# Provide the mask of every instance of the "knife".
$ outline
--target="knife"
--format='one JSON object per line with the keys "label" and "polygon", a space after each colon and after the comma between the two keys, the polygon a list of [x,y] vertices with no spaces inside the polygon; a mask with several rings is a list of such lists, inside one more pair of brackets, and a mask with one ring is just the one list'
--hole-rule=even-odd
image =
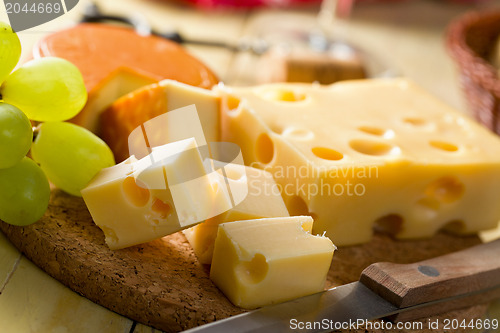
{"label": "knife", "polygon": [[371,265],[362,272],[359,281],[286,302],[265,307],[194,328],[184,332],[189,333],[201,332],[205,333],[270,332],[323,332],[337,330],[358,328],[358,325],[375,319],[386,318],[393,322],[407,321],[431,316],[457,309],[487,302],[500,297],[500,239],[494,241],[442,256],[411,264],[377,263]]}
{"label": "knife", "polygon": [[256,55],[263,55],[270,47],[266,41],[260,38],[253,39],[247,38],[243,38],[237,44],[233,44],[217,40],[210,40],[187,38],[177,31],[161,32],[154,30],[147,20],[141,15],[123,16],[104,13],[96,3],[90,2],[84,9],[83,14],[79,21],[82,23],[117,23],[132,27],[138,33],[142,35],[155,35],[172,41],[181,44],[189,44],[193,45],[214,47],[226,49],[232,52],[242,52],[249,51]]}

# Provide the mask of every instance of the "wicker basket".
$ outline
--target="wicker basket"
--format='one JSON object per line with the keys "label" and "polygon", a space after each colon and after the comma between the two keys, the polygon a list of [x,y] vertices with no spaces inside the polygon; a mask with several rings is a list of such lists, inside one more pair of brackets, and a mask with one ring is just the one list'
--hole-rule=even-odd
{"label": "wicker basket", "polygon": [[500,34],[500,10],[490,11],[484,12],[472,12],[460,17],[451,23],[447,32],[446,44],[450,54],[457,63],[459,68],[461,85],[467,98],[469,108],[478,121],[500,135],[500,81],[498,70],[488,61]]}

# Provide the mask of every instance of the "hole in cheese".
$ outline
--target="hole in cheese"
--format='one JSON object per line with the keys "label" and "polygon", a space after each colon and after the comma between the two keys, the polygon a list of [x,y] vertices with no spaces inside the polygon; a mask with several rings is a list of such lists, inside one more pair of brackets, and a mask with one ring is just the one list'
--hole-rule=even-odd
{"label": "hole in cheese", "polygon": [[273,101],[284,102],[296,102],[305,100],[306,95],[302,93],[290,90],[275,88],[277,89],[268,89],[260,91],[259,94],[262,98]]}
{"label": "hole in cheese", "polygon": [[452,233],[457,234],[463,233],[466,229],[464,221],[460,220],[453,220],[448,222],[440,229],[443,231]]}
{"label": "hole in cheese", "polygon": [[340,160],[343,158],[343,154],[337,151],[330,148],[322,147],[316,147],[312,148],[312,153],[319,158],[327,160],[334,161]]}
{"label": "hole in cheese", "polygon": [[358,128],[358,129],[363,132],[369,134],[386,138],[391,138],[394,136],[394,132],[391,130],[387,130],[382,128],[369,126],[362,126]]}
{"label": "hole in cheese", "polygon": [[101,229],[105,235],[106,241],[107,243],[116,244],[119,242],[119,239],[116,234],[114,230],[108,227],[104,226],[100,226]]}
{"label": "hole in cheese", "polygon": [[447,142],[441,141],[430,141],[429,143],[432,147],[445,151],[450,152],[454,152],[458,150],[458,147],[455,145]]}
{"label": "hole in cheese", "polygon": [[241,101],[240,99],[232,95],[228,95],[226,98],[226,106],[228,111],[236,111],[238,108]]}
{"label": "hole in cheese", "polygon": [[264,255],[257,253],[259,254],[255,254],[252,260],[247,262],[240,262],[236,268],[236,274],[240,277],[241,281],[251,284],[256,284],[262,281],[266,277],[269,267],[266,259]]}
{"label": "hole in cheese", "polygon": [[411,117],[407,117],[409,118],[404,118],[403,121],[404,122],[411,125],[416,126],[422,126],[427,124],[427,120],[421,118]]}
{"label": "hole in cheese", "polygon": [[443,203],[451,203],[456,201],[460,199],[463,195],[465,191],[465,185],[459,180],[455,177],[450,176],[446,176],[438,179],[428,185],[425,190],[425,193],[428,197],[433,198]]}
{"label": "hole in cheese", "polygon": [[310,215],[308,210],[308,206],[306,202],[300,196],[296,195],[291,197],[290,197],[288,201],[287,207],[291,216],[295,216]]}
{"label": "hole in cheese", "polygon": [[159,214],[160,218],[164,219],[171,213],[172,209],[171,205],[168,203],[166,203],[161,200],[157,198],[156,197],[153,201],[152,208],[151,206],[152,211],[158,214]]}
{"label": "hole in cheese", "polygon": [[140,207],[144,206],[148,203],[150,196],[149,190],[138,185],[133,177],[127,177],[123,182],[123,192],[128,201],[134,205]]}
{"label": "hole in cheese", "polygon": [[[306,232],[307,233],[311,234],[312,232],[313,221],[309,220],[301,222],[301,227],[302,231]],[[311,214],[311,219],[312,217],[314,221],[314,219],[313,214]]]}
{"label": "hole in cheese", "polygon": [[255,148],[256,150],[256,157],[258,161],[262,163],[267,164],[273,159],[274,155],[274,145],[272,139],[266,133],[262,133],[257,139]]}
{"label": "hole in cheese", "polygon": [[370,140],[357,139],[359,140],[353,140],[349,142],[350,147],[360,153],[367,155],[379,156],[386,155],[393,155],[398,153],[401,151],[398,147],[388,143]]}
{"label": "hole in cheese", "polygon": [[426,197],[417,201],[417,203],[419,206],[424,207],[428,209],[436,211],[439,210],[440,206],[440,202],[434,198],[430,197]]}
{"label": "hole in cheese", "polygon": [[396,235],[400,233],[403,229],[403,224],[404,220],[400,215],[396,214],[389,214],[379,218],[375,221],[373,229],[378,232],[386,233],[392,235]]}

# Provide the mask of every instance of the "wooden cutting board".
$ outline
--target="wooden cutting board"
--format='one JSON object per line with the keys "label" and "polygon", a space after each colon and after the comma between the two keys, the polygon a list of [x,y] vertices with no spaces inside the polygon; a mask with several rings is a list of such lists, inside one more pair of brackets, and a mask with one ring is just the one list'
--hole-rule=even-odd
{"label": "wooden cutting board", "polygon": [[[0,228],[22,253],[50,275],[78,293],[103,306],[138,322],[169,332],[176,332],[227,317],[245,311],[232,305],[209,279],[209,266],[200,264],[182,233],[177,233],[149,243],[117,251],[110,251],[105,244],[103,233],[94,224],[82,199],[70,196],[58,190],[53,190],[50,206],[45,215],[39,222],[27,227],[14,227],[0,221]],[[357,280],[362,270],[372,263],[382,261],[406,263],[422,260],[458,250],[478,244],[480,240],[477,236],[457,237],[441,233],[432,239],[415,241],[396,241],[385,235],[376,235],[370,243],[359,246],[340,248],[334,256],[326,287],[336,286]],[[486,310],[486,305],[479,305],[472,308],[456,311],[440,317],[444,318],[471,319],[481,318]]]}

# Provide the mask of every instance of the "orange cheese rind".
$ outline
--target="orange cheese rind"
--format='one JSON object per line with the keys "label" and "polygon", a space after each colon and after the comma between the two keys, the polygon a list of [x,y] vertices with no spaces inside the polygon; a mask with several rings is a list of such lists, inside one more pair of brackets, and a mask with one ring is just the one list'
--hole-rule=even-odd
{"label": "orange cheese rind", "polygon": [[165,79],[172,79],[186,84],[203,88],[210,88],[218,82],[216,75],[205,65],[187,52],[178,44],[160,37],[139,35],[134,30],[127,28],[101,24],[87,23],[53,33],[40,40],[35,46],[33,52],[34,58],[54,56],[66,59],[76,65],[82,73],[89,96],[89,101],[83,110],[72,121],[93,131],[97,131],[99,114],[117,99],[122,96],[143,86]]}

